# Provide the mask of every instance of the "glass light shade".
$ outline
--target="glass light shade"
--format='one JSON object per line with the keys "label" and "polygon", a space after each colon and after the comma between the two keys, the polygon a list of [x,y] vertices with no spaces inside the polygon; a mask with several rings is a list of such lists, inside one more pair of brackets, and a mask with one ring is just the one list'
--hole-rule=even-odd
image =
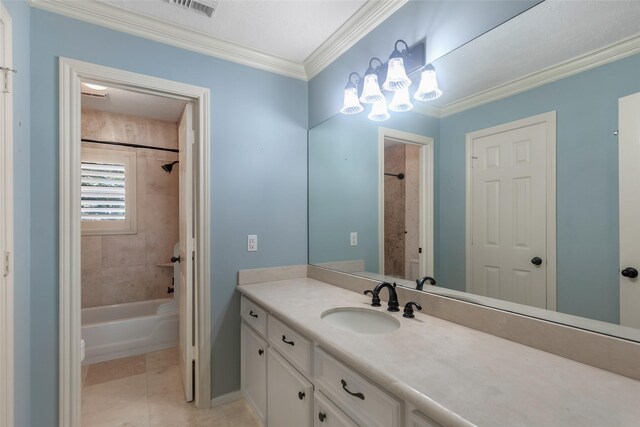
{"label": "glass light shade", "polygon": [[384,121],[390,118],[390,114],[388,113],[386,101],[384,97],[382,100],[375,102],[372,106],[371,111],[368,116],[369,119],[373,121]]}
{"label": "glass light shade", "polygon": [[402,112],[409,111],[413,109],[413,105],[410,101],[409,88],[405,87],[394,92],[393,98],[388,108],[393,111],[398,112]]}
{"label": "glass light shade", "polygon": [[388,91],[396,91],[410,86],[411,82],[406,73],[402,57],[396,57],[390,59],[388,63],[387,77],[383,85],[383,88]]}
{"label": "glass light shade", "polygon": [[421,101],[429,101],[434,100],[440,97],[443,93],[438,86],[437,78],[435,70],[432,66],[428,66],[421,74],[421,79],[419,87],[417,91],[414,95],[414,98]]}
{"label": "glass light shade", "polygon": [[346,115],[361,113],[365,108],[360,104],[357,93],[357,89],[353,87],[349,87],[345,89],[344,96],[344,101],[342,109],[339,111],[343,114],[348,114]]}
{"label": "glass light shade", "polygon": [[385,99],[385,98],[380,89],[378,82],[377,75],[373,73],[367,74],[364,78],[364,86],[362,95],[359,99],[361,103],[374,103]]}

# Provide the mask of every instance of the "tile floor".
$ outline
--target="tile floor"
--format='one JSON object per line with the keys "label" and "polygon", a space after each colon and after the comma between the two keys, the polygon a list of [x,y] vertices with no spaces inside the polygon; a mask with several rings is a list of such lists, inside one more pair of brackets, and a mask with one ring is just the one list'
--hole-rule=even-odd
{"label": "tile floor", "polygon": [[244,400],[240,400],[208,410],[197,410],[191,403],[185,403],[178,363],[177,348],[166,350],[104,362],[82,367],[82,427],[89,427],[241,427],[260,427],[259,423]]}

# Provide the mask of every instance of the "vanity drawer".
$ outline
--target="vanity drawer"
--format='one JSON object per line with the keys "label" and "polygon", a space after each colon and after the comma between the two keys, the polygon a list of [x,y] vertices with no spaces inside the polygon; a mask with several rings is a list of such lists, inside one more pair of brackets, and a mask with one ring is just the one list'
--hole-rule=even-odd
{"label": "vanity drawer", "polygon": [[269,341],[272,346],[278,349],[281,354],[303,373],[310,375],[311,369],[311,356],[312,346],[311,342],[272,316],[268,318]]}
{"label": "vanity drawer", "polygon": [[347,367],[320,349],[316,347],[315,362],[315,376],[318,386],[329,398],[358,424],[369,427],[400,427],[402,407],[400,402]]}
{"label": "vanity drawer", "polygon": [[267,337],[267,319],[268,315],[267,311],[258,306],[252,301],[244,296],[241,296],[241,316],[247,324],[251,326],[264,337]]}

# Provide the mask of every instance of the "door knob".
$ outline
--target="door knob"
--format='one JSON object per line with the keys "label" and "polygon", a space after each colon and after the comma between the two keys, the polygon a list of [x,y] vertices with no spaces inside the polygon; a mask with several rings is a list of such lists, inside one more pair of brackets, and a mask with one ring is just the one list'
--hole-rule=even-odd
{"label": "door knob", "polygon": [[178,262],[180,263],[181,260],[179,255],[178,257],[172,256],[171,258],[171,262],[173,263]]}
{"label": "door knob", "polygon": [[531,259],[531,263],[537,266],[541,265],[543,261],[542,260],[540,257],[535,257]]}
{"label": "door knob", "polygon": [[634,278],[638,277],[638,270],[635,268],[631,267],[627,267],[621,271],[621,275],[627,278]]}

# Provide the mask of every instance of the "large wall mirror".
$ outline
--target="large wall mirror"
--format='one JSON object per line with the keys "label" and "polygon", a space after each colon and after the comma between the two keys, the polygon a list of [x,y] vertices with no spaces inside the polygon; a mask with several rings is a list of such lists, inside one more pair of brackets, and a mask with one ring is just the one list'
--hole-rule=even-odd
{"label": "large wall mirror", "polygon": [[429,104],[379,122],[368,121],[366,113],[334,116],[309,130],[309,263],[414,288],[417,279],[428,275],[434,279],[423,282],[423,290],[638,341],[640,337],[640,242],[640,180],[640,4],[636,2],[548,2],[543,2],[433,62],[445,95]]}

